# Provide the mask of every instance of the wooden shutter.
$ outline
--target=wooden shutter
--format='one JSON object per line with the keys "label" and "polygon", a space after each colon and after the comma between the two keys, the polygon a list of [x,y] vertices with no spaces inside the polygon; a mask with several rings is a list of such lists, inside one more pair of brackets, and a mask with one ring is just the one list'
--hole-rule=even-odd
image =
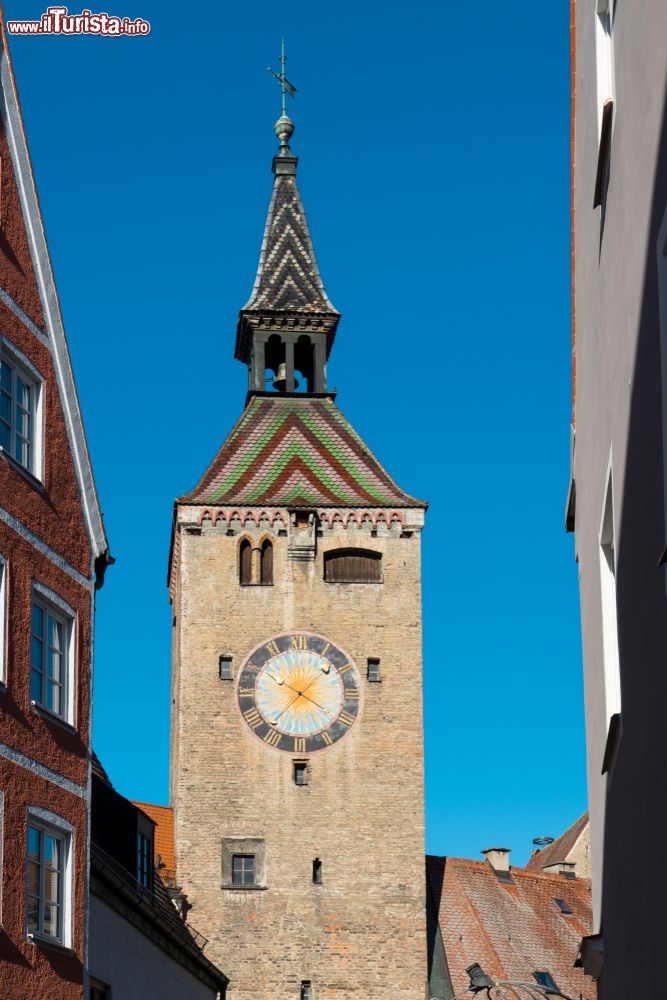
{"label": "wooden shutter", "polygon": [[263,585],[273,585],[273,548],[271,542],[267,540],[262,546],[261,551],[261,558],[260,581]]}
{"label": "wooden shutter", "polygon": [[240,583],[243,585],[250,585],[252,582],[252,551],[250,542],[247,540],[242,540],[240,547]]}
{"label": "wooden shutter", "polygon": [[344,549],[326,553],[325,558],[325,581],[333,583],[382,583],[382,572],[381,553],[366,550],[352,549]]}

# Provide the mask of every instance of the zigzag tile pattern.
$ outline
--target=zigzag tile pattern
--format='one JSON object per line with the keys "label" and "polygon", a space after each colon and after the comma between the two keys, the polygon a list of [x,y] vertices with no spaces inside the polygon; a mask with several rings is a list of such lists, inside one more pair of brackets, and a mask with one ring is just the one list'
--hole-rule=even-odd
{"label": "zigzag tile pattern", "polygon": [[258,270],[252,295],[244,310],[275,310],[302,313],[337,313],[327,297],[318,269],[308,226],[295,178],[291,176],[277,176],[268,215]]}
{"label": "zigzag tile pattern", "polygon": [[406,495],[389,476],[330,399],[253,397],[235,427],[197,487],[178,500],[185,503],[292,506],[383,507],[426,507],[425,503]]}

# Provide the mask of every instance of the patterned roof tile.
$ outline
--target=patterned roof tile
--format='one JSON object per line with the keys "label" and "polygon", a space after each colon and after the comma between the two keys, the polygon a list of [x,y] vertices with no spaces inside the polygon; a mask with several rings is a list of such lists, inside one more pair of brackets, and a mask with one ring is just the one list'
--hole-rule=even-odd
{"label": "patterned roof tile", "polygon": [[179,498],[182,503],[257,506],[270,504],[275,506],[410,507],[426,507],[425,503],[405,494],[390,477],[329,398],[262,397],[254,396],[250,401],[240,419],[195,489]]}
{"label": "patterned roof tile", "polygon": [[318,268],[306,217],[297,186],[296,177],[277,174],[275,179],[272,197],[267,218],[257,274],[251,297],[243,310],[267,310],[294,313],[328,313],[336,317],[337,312],[327,297]]}

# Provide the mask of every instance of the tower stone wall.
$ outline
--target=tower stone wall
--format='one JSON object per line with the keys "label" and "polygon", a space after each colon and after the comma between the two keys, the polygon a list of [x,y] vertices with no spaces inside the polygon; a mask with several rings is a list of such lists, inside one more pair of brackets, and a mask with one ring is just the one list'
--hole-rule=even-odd
{"label": "tower stone wall", "polygon": [[[389,992],[402,1000],[423,1000],[426,979],[420,558],[420,536],[424,510],[368,511],[357,517],[316,515],[315,551],[309,559],[294,558],[296,530],[287,508],[271,512],[272,523],[258,511],[245,510],[244,518],[215,510],[178,506],[172,577],[174,620],[174,669],[172,735],[172,791],[178,880],[193,907],[191,921],[209,940],[207,955],[227,970],[233,999],[298,1000],[302,981],[312,983],[312,997],[361,997],[378,1000]],[[319,633],[337,645],[355,662],[361,678],[360,715],[343,740],[307,757],[307,785],[294,784],[293,763],[299,755],[269,748],[246,726],[237,704],[236,679],[243,660],[255,646],[277,634],[299,630]],[[323,558],[327,550],[359,547],[382,553],[382,584],[333,584],[324,581]],[[223,888],[222,858],[225,840],[264,842],[265,865],[262,889]],[[268,536],[274,545],[274,585],[240,586],[238,568],[240,539],[247,537],[258,543]],[[219,656],[232,656],[234,681],[219,680]],[[381,683],[366,681],[367,658],[380,659]],[[313,884],[312,861],[322,862],[322,884]]]}

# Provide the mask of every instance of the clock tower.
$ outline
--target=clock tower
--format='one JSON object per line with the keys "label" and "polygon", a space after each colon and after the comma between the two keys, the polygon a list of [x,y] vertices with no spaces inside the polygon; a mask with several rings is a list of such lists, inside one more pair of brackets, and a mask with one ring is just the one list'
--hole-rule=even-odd
{"label": "clock tower", "polygon": [[192,906],[192,923],[209,939],[206,955],[228,971],[231,1000],[424,999],[426,984],[420,538],[426,504],[407,495],[393,481],[342,414],[327,387],[326,366],[341,317],[326,297],[296,181],[297,161],[289,145],[294,126],[284,113],[275,127],[281,146],[273,161],[274,182],[254,288],[238,320],[235,357],[249,368],[246,408],[198,484],[176,501],[169,576],[173,615],[171,797],[174,814],[176,879]]}

